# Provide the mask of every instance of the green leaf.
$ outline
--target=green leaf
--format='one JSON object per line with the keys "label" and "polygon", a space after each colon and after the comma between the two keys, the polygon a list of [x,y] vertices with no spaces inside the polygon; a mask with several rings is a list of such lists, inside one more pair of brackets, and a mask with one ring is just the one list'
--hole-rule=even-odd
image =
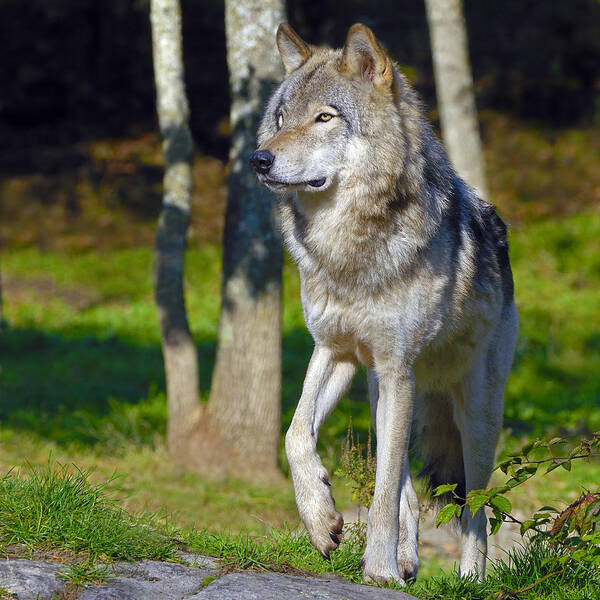
{"label": "green leaf", "polygon": [[530,529],[535,526],[535,522],[533,519],[529,519],[524,521],[521,525],[520,529],[520,533],[522,536]]}
{"label": "green leaf", "polygon": [[483,494],[479,494],[473,495],[469,494],[466,503],[470,511],[473,516],[488,502],[488,496]]}
{"label": "green leaf", "polygon": [[565,461],[560,464],[565,470],[570,471],[571,471],[571,462],[569,461]]}
{"label": "green leaf", "polygon": [[495,517],[497,519],[504,521],[505,516],[504,513],[497,508],[493,506],[492,510]]}
{"label": "green leaf", "polygon": [[501,495],[497,495],[490,499],[490,503],[492,507],[496,508],[502,512],[507,514],[511,512],[512,508],[510,501],[505,497]]}
{"label": "green leaf", "polygon": [[548,473],[559,467],[561,463],[559,462],[551,462],[546,469],[545,473],[547,474]]}
{"label": "green leaf", "polygon": [[462,506],[455,504],[448,504],[441,509],[436,518],[436,527],[449,522],[455,515],[459,516],[462,511]]}
{"label": "green leaf", "polygon": [[534,440],[536,441],[530,442],[527,444],[521,449],[521,453],[525,456],[529,454],[529,452],[539,445],[539,440]]}
{"label": "green leaf", "polygon": [[498,532],[503,522],[502,519],[492,518],[489,519],[491,527],[490,531],[490,535],[493,535]]}
{"label": "green leaf", "polygon": [[518,486],[519,485],[524,481],[513,477],[513,478],[507,481],[506,485],[511,489]]}
{"label": "green leaf", "polygon": [[433,496],[435,497],[451,492],[455,490],[457,486],[457,484],[445,484],[443,485],[437,486],[433,491]]}
{"label": "green leaf", "polygon": [[566,443],[567,441],[565,438],[561,437],[554,437],[548,442],[547,443],[548,446],[556,445],[557,444]]}
{"label": "green leaf", "polygon": [[539,465],[535,464],[529,464],[531,465],[526,465],[521,468],[520,470],[529,474],[532,475],[536,473]]}

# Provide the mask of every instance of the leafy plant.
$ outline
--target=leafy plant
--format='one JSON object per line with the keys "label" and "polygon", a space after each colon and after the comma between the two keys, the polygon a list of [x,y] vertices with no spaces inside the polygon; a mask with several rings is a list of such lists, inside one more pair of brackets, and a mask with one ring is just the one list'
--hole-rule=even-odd
{"label": "leafy plant", "polygon": [[375,485],[376,459],[372,451],[372,443],[371,430],[369,429],[367,444],[361,444],[355,440],[351,420],[346,437],[342,443],[342,447],[340,460],[341,466],[335,471],[335,475],[345,478],[352,491],[352,498],[359,508],[359,522],[360,520],[360,508],[364,506],[369,508],[373,497]]}
{"label": "leafy plant", "polygon": [[[586,491],[563,511],[551,506],[543,506],[528,519],[522,521],[512,514],[512,505],[506,494],[515,488],[522,485],[540,473],[547,474],[560,467],[570,471],[573,461],[600,456],[600,432],[595,432],[591,438],[582,440],[570,450],[566,450],[567,440],[557,437],[548,441],[539,439],[530,442],[501,462],[498,467],[508,478],[503,485],[485,489],[471,490],[464,499],[455,494],[456,484],[439,485],[434,491],[434,497],[451,492],[457,502],[443,507],[436,517],[436,526],[449,522],[454,516],[459,517],[466,508],[473,516],[485,506],[489,507],[494,515],[490,519],[490,533],[495,534],[505,522],[519,523],[521,536],[527,535],[534,543],[545,543],[555,551],[544,559],[543,565],[547,568],[547,572],[537,580],[508,594],[499,594],[497,598],[508,598],[528,591],[548,579],[564,572],[566,568],[580,565],[600,567],[600,491]],[[565,449],[560,454],[555,451],[560,448]]]}

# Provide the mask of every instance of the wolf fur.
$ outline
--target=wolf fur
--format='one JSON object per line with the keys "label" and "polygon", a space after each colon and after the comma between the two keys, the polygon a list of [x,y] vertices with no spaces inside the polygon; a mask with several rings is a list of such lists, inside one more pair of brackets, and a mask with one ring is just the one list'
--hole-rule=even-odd
{"label": "wolf fur", "polygon": [[[299,270],[304,317],[315,343],[298,406],[285,440],[299,513],[316,548],[326,557],[339,545],[343,521],[333,502],[329,477],[315,449],[319,428],[348,388],[360,362],[367,367],[371,407],[377,440],[377,468],[373,501],[369,511],[363,567],[365,579],[381,582],[404,580],[417,574],[418,501],[411,482],[407,453],[412,420],[431,484],[459,483],[459,494],[487,486],[502,422],[503,394],[513,355],[518,327],[505,227],[495,210],[458,177],[422,112],[416,94],[366,26],[357,23],[349,31],[343,49],[308,46],[289,26],[280,25],[276,40],[287,74],[268,102],[258,134],[259,149],[250,158],[260,181],[278,193],[280,221],[285,243]],[[483,577],[487,547],[485,514],[481,510],[473,517],[465,509],[461,520],[462,540],[460,573]]]}

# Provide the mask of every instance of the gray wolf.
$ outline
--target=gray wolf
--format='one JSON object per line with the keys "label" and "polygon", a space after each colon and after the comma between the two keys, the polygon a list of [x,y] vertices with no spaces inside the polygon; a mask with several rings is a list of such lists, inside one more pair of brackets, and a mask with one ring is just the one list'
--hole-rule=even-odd
{"label": "gray wolf", "polygon": [[[332,497],[329,477],[315,449],[319,428],[348,388],[360,362],[367,368],[371,408],[377,440],[377,463],[374,495],[367,522],[367,539],[363,562],[364,579],[379,582],[402,581],[416,575],[419,507],[406,458],[412,423],[431,485],[458,483],[460,496],[488,485],[502,421],[504,388],[512,360],[518,328],[505,226],[491,205],[483,200],[456,174],[424,115],[415,92],[368,28],[358,23],[350,29],[342,50],[309,46],[285,23],[278,28],[277,43],[287,74],[268,102],[258,134],[259,147],[250,159],[260,181],[279,194],[278,209],[284,241],[299,270],[304,317],[315,344],[298,405],[285,441],[298,510],[314,546],[326,557],[339,545],[343,522]],[[473,517],[467,509],[462,514],[460,574],[484,575],[487,542],[485,514],[481,510]]]}

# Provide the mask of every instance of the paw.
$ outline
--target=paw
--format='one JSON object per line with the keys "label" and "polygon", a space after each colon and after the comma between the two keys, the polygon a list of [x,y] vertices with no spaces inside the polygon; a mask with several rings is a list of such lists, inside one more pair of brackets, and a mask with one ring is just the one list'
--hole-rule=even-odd
{"label": "paw", "polygon": [[417,543],[415,539],[414,544],[407,544],[403,549],[403,544],[399,542],[397,554],[397,560],[400,576],[406,581],[410,579],[416,579],[419,567],[419,560],[417,552]]}
{"label": "paw", "polygon": [[329,560],[331,551],[336,550],[342,538],[343,517],[335,508],[335,503],[331,494],[329,481],[326,475],[319,478],[309,493],[303,499],[302,504],[298,506],[301,518],[306,528],[312,543],[325,559]]}
{"label": "paw", "polygon": [[342,535],[343,519],[342,515],[337,511],[333,510],[322,517],[314,520],[311,524],[310,528],[307,526],[311,542],[326,560],[330,560],[330,552],[337,548],[341,540]]}
{"label": "paw", "polygon": [[405,586],[405,580],[401,577],[395,557],[391,558],[388,553],[372,552],[367,548],[361,562],[365,582],[380,585],[390,584],[394,582],[401,586]]}
{"label": "paw", "polygon": [[418,558],[414,558],[410,559],[398,557],[398,565],[400,577],[405,581],[412,579],[416,579],[419,567],[419,562]]}

